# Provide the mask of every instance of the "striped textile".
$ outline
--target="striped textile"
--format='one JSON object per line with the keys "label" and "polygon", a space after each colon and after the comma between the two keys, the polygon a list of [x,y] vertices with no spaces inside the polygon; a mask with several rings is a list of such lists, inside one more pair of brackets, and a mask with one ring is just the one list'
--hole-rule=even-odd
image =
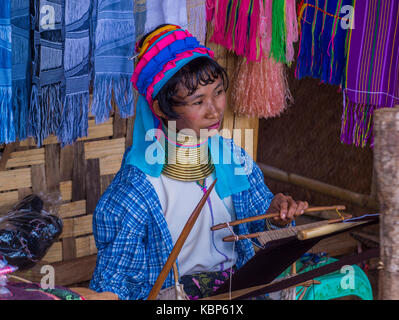
{"label": "striped textile", "polygon": [[29,119],[29,104],[30,82],[30,70],[31,60],[30,45],[31,41],[30,36],[30,0],[12,0],[11,5],[12,44],[12,82],[13,102],[14,120],[16,133],[16,137],[21,141],[25,139],[30,135],[28,117]]}
{"label": "striped textile", "polygon": [[345,6],[351,6],[354,0],[304,0],[299,11],[300,26],[301,30],[300,37],[300,42],[295,75],[298,80],[308,76],[319,79],[326,83],[337,85],[342,85],[344,78],[344,73],[347,53],[346,46],[348,28],[342,26],[346,24],[342,20],[346,16]]}
{"label": "striped textile", "polygon": [[386,107],[393,107],[399,104],[399,1],[383,0],[375,0],[365,1],[355,0],[355,29],[351,30],[349,37],[349,51],[346,72],[346,81],[344,87],[344,108],[342,117],[341,142],[364,147],[369,143],[373,147],[372,125],[373,113],[375,109]]}
{"label": "striped textile", "polygon": [[0,4],[0,144],[5,143],[9,143],[15,141],[16,136],[14,124],[14,119],[12,107],[12,48],[11,35],[12,31],[11,22],[11,6],[9,1],[1,1]]}
{"label": "striped textile", "polygon": [[30,103],[29,122],[32,127],[31,129],[37,145],[41,146],[45,138],[52,134],[57,134],[61,120],[62,105],[65,88],[65,83],[63,62],[64,44],[65,40],[64,17],[65,0],[32,0],[31,15],[32,41],[31,45],[32,51],[32,83],[30,99]]}
{"label": "striped textile", "polygon": [[63,106],[62,117],[58,135],[60,141],[62,146],[72,143],[81,137],[87,136],[88,132],[89,87],[90,83],[89,72],[90,46],[90,2],[79,0],[68,0],[65,4],[65,32],[64,57],[65,95],[63,98]]}

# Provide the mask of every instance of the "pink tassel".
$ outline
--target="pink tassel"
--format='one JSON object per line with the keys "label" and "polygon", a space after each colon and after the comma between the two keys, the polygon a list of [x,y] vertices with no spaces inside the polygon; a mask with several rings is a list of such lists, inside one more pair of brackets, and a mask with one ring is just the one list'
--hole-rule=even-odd
{"label": "pink tassel", "polygon": [[215,10],[215,1],[217,0],[206,0],[206,21],[208,22],[212,22],[214,18]]}
{"label": "pink tassel", "polygon": [[297,42],[298,40],[298,27],[297,16],[295,8],[295,0],[286,0],[286,31],[287,29],[286,36],[286,60],[289,64],[293,61],[294,57],[294,50],[293,43]]}
{"label": "pink tassel", "polygon": [[246,51],[247,41],[248,16],[249,7],[250,3],[250,0],[242,0],[239,7],[238,16],[237,22],[235,26],[235,53],[238,55],[244,56]]}
{"label": "pink tassel", "polygon": [[229,0],[217,0],[214,13],[215,13],[214,20],[214,32],[210,40],[215,43],[219,44],[223,44],[225,36],[224,33],[225,27],[227,23],[228,19],[228,17],[226,17],[227,7]]}
{"label": "pink tassel", "polygon": [[251,61],[258,61],[261,56],[261,46],[259,46],[260,41],[257,40],[259,40],[259,36],[260,14],[260,8],[261,6],[259,2],[263,0],[254,0],[253,3],[253,10],[250,21],[250,33],[249,44],[248,49],[249,47],[248,59]]}
{"label": "pink tassel", "polygon": [[258,62],[251,61],[247,62],[245,58],[240,58],[234,74],[232,102],[233,108],[236,113],[241,116],[264,118],[276,117],[282,113],[287,107],[289,102],[293,101],[288,85],[286,77],[284,64],[275,62],[273,58],[265,58]]}
{"label": "pink tassel", "polygon": [[270,53],[272,34],[272,1],[274,0],[265,0],[265,4],[263,10],[263,17],[261,17],[261,25],[260,29],[261,35],[261,39],[262,49],[264,56],[268,57]]}
{"label": "pink tassel", "polygon": [[232,10],[230,14],[229,21],[229,29],[227,30],[227,34],[225,38],[225,47],[229,50],[234,50],[233,41],[233,34],[235,33],[234,26],[235,28],[234,22],[234,18],[238,3],[238,1],[236,0],[234,2],[233,0]]}

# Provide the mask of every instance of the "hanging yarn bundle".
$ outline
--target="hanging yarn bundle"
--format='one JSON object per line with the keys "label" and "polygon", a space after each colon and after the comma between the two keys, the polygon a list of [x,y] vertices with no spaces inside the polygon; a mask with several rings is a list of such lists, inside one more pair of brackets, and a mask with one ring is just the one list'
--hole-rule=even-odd
{"label": "hanging yarn bundle", "polygon": [[291,65],[294,55],[293,42],[297,41],[298,37],[297,20],[294,0],[280,1],[265,0],[260,2],[259,11],[259,33],[258,38],[261,48],[261,58],[257,61],[252,61],[246,58],[240,58],[235,70],[234,74],[232,102],[234,111],[241,116],[264,118],[274,117],[280,115],[287,107],[288,103],[293,101],[292,97],[289,90],[286,77],[285,64]]}
{"label": "hanging yarn bundle", "polygon": [[75,0],[70,0],[66,2],[65,11],[65,38],[64,61],[64,67],[66,84],[65,89],[66,90],[63,105],[62,119],[58,135],[59,140],[62,146],[72,143],[81,137],[87,136],[88,132],[89,85],[90,81],[89,74],[90,42],[89,36],[90,20],[90,2]]}
{"label": "hanging yarn bundle", "polygon": [[344,85],[344,108],[342,116],[341,142],[363,147],[367,145],[373,146],[373,136],[372,132],[373,122],[373,113],[375,109],[386,107],[393,107],[399,103],[399,2],[386,0],[380,1],[375,0],[365,1],[356,0],[355,5],[355,29],[350,29],[348,56],[346,71],[346,81]]}
{"label": "hanging yarn bundle", "polygon": [[130,82],[130,78],[133,71],[133,64],[129,59],[134,51],[135,43],[135,32],[134,9],[133,1],[129,0],[107,1],[109,0],[96,0],[92,2],[93,8],[92,16],[93,24],[93,31],[92,35],[94,68],[93,93],[91,112],[94,116],[97,124],[107,121],[112,110],[112,102],[113,95],[121,117],[125,118],[133,115],[135,105],[134,100],[133,89]]}
{"label": "hanging yarn bundle", "polygon": [[337,85],[342,85],[344,78],[344,71],[346,63],[347,50],[346,45],[348,31],[348,27],[344,13],[346,14],[345,7],[352,6],[353,0],[306,0],[301,3],[299,10],[300,29],[301,27],[300,40],[300,44],[295,75],[297,79],[301,79],[307,76],[320,79],[326,83]]}
{"label": "hanging yarn bundle", "polygon": [[[43,0],[34,0],[32,9],[32,28],[34,36],[33,38],[32,63],[32,84],[30,100],[30,108],[29,121],[32,127],[32,133],[39,147],[43,144],[43,140],[51,134],[57,134],[61,120],[62,105],[65,88],[64,68],[63,64],[64,46],[64,16],[65,0],[54,2]],[[50,10],[40,10],[45,6],[53,8]]]}
{"label": "hanging yarn bundle", "polygon": [[13,107],[16,136],[19,140],[24,140],[30,135],[29,124],[28,120],[29,116],[30,70],[30,0],[12,0],[11,5],[12,44],[12,79]]}
{"label": "hanging yarn bundle", "polygon": [[207,21],[211,21],[214,27],[214,31],[210,41],[223,46],[232,51],[238,55],[247,57],[251,61],[259,61],[261,57],[261,49],[259,37],[260,7],[260,0],[214,0],[212,4],[211,0],[207,2]]}
{"label": "hanging yarn bundle", "polygon": [[286,77],[284,63],[276,62],[271,58],[265,58],[260,60],[260,62],[247,62],[244,58],[240,58],[240,60],[235,71],[233,86],[232,104],[234,110],[238,115],[242,116],[264,118],[274,117],[280,115],[287,107],[288,102],[292,102],[293,100],[288,87]]}
{"label": "hanging yarn bundle", "polygon": [[10,1],[1,1],[0,4],[0,143],[9,143],[15,141],[16,137],[13,109],[12,108],[12,45],[11,36],[12,32],[11,21],[11,6]]}

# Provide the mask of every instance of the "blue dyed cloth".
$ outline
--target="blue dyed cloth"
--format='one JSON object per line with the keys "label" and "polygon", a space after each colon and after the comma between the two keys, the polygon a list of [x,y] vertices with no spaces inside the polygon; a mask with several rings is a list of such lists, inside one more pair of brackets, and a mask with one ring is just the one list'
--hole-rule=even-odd
{"label": "blue dyed cloth", "polygon": [[63,98],[65,95],[65,83],[63,57],[64,53],[65,29],[64,21],[65,7],[65,0],[33,0],[31,10],[31,27],[33,31],[32,59],[32,84],[30,98],[30,103],[29,122],[32,127],[32,134],[36,141],[36,143],[40,148],[44,139],[53,134],[57,134],[60,127]]}
{"label": "blue dyed cloth", "polygon": [[30,0],[19,0],[15,1],[11,1],[11,13],[12,35],[12,78],[13,106],[16,135],[20,140],[24,140],[30,135],[28,118],[29,116],[30,73],[31,56],[30,53]]}
{"label": "blue dyed cloth", "polygon": [[124,118],[134,115],[134,99],[133,88],[130,82],[130,78],[134,69],[134,64],[129,58],[134,55],[136,37],[135,32],[134,5],[134,1],[130,0],[95,0],[93,2],[92,23],[93,55],[94,67],[92,76],[94,77],[93,90],[93,99],[91,108],[91,112],[94,116],[97,124],[107,121],[112,110],[112,105],[111,103],[113,94],[120,116]]}
{"label": "blue dyed cloth", "polygon": [[12,32],[11,21],[11,5],[10,1],[1,1],[0,4],[0,143],[9,143],[15,141],[16,137],[14,118],[12,107],[12,47],[11,36]]}
{"label": "blue dyed cloth", "polygon": [[90,81],[89,71],[90,63],[90,28],[91,6],[90,1],[70,0],[65,3],[65,38],[64,59],[65,93],[62,116],[60,127],[58,134],[59,140],[63,146],[72,143],[81,137],[87,136],[88,130],[89,89]]}
{"label": "blue dyed cloth", "polygon": [[[97,263],[90,285],[91,289],[100,292],[109,291],[118,295],[120,299],[146,299],[165,263],[173,247],[172,239],[155,189],[147,179],[145,174],[135,166],[129,165],[126,160],[126,155],[131,150],[127,149],[126,153],[120,170],[99,201],[93,217],[93,232],[98,250]],[[230,147],[239,149],[245,167],[250,167],[248,178],[250,189],[231,195],[237,219],[241,219],[266,213],[274,196],[264,183],[264,178],[260,169],[244,150],[236,146],[230,141]],[[253,244],[248,240],[243,240],[236,243],[235,247],[238,257],[236,267],[240,269],[254,254]],[[264,231],[266,227],[265,220],[242,224],[234,227],[234,232],[238,234],[245,234]],[[163,286],[165,288],[172,286],[174,282],[173,272],[170,272]]]}

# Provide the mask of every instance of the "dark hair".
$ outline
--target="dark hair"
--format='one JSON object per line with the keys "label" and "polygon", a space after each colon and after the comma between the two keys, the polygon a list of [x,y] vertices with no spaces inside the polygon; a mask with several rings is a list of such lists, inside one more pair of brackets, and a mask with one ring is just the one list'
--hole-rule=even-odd
{"label": "dark hair", "polygon": [[[222,67],[214,60],[207,57],[200,57],[194,59],[181,68],[161,89],[154,99],[154,100],[158,100],[159,106],[162,112],[170,119],[178,119],[179,117],[172,109],[173,106],[181,105],[183,101],[175,99],[180,85],[188,89],[188,96],[193,95],[200,85],[204,86],[215,82],[217,78],[222,78],[224,89],[227,90],[229,84],[228,77],[226,70]],[[161,25],[151,31],[140,40],[139,49],[148,35],[165,25]]]}

